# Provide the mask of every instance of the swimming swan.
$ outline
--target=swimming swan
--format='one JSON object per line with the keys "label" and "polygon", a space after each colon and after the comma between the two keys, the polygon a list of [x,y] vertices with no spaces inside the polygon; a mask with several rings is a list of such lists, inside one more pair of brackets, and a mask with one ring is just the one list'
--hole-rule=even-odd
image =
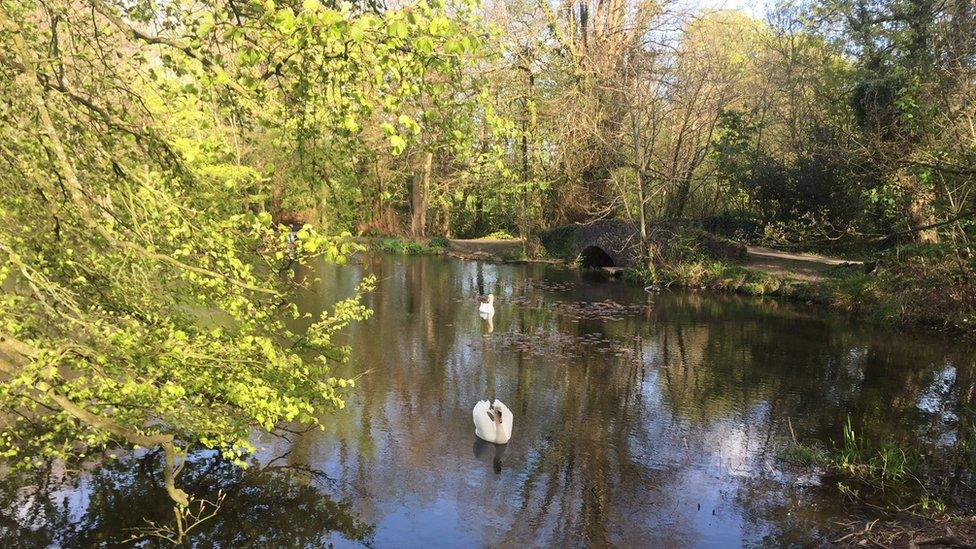
{"label": "swimming swan", "polygon": [[479,308],[479,313],[486,315],[494,315],[494,310],[493,303],[494,299],[493,294],[489,293],[486,298],[482,297],[479,298],[480,303]]}
{"label": "swimming swan", "polygon": [[496,444],[506,444],[511,436],[513,424],[513,414],[505,404],[496,399],[493,404],[486,400],[478,402],[473,409],[473,419],[476,429],[475,433],[478,438]]}

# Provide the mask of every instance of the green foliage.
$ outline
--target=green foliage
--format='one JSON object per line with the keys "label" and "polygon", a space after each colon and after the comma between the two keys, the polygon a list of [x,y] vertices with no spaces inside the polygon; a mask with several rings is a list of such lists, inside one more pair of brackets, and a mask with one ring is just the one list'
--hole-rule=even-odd
{"label": "green foliage", "polygon": [[[163,446],[169,458],[178,458],[188,446],[212,448],[241,464],[254,428],[274,431],[287,422],[320,427],[330,411],[341,409],[354,382],[331,374],[350,351],[335,338],[346,325],[370,316],[358,298],[372,289],[372,277],[330,311],[313,318],[302,315],[292,299],[306,283],[290,275],[290,268],[323,260],[341,264],[357,249],[348,232],[318,230],[346,226],[355,209],[337,209],[361,199],[360,160],[372,149],[398,159],[446,110],[420,109],[421,98],[456,96],[440,76],[458,75],[482,42],[469,3],[419,2],[407,8],[372,11],[312,0],[296,5],[261,2],[230,8],[222,3],[148,5],[15,0],[0,7],[0,98],[5,105],[0,120],[0,372],[0,407],[9,412],[0,435],[0,452],[12,466],[33,467],[55,460],[77,460],[111,446]],[[303,224],[295,234],[274,219],[301,209],[329,215],[330,224]],[[165,467],[166,491],[183,507],[189,498],[174,486],[174,469]],[[404,244],[406,253],[418,253],[419,244]]]}
{"label": "green foliage", "polygon": [[527,258],[523,250],[519,248],[514,250],[507,251],[500,254],[500,260],[510,262],[516,262],[523,261]]}
{"label": "green foliage", "polygon": [[742,242],[756,242],[762,234],[762,223],[751,213],[744,211],[730,211],[703,218],[700,223],[701,228],[708,232]]}
{"label": "green foliage", "polygon": [[[801,241],[814,240],[818,235],[817,230],[829,226],[847,227],[860,218],[868,207],[858,189],[851,186],[858,181],[848,176],[847,160],[815,149],[794,158],[783,157],[776,151],[768,151],[756,146],[763,127],[745,122],[741,113],[725,110],[720,118],[721,134],[715,149],[715,160],[722,177],[729,182],[736,194],[738,205],[758,217],[761,225],[766,227],[768,241],[770,222],[786,226],[781,236],[773,241]],[[745,233],[755,239],[762,235]],[[817,143],[818,148],[828,146]]]}
{"label": "green foliage", "polygon": [[509,240],[517,238],[504,230],[495,230],[482,238],[488,239]]}
{"label": "green foliage", "polygon": [[843,478],[837,484],[839,490],[856,500],[870,493],[874,497],[880,496],[884,503],[895,507],[911,501],[910,507],[924,514],[942,516],[946,509],[945,504],[931,494],[922,480],[935,466],[918,449],[900,446],[890,441],[874,445],[856,433],[849,415],[844,426],[842,445],[825,461],[833,472]]}
{"label": "green foliage", "polygon": [[849,415],[843,426],[840,444],[828,450],[798,442],[791,443],[779,452],[779,458],[798,466],[820,468],[832,479],[839,492],[854,500],[868,499],[891,509],[905,510],[911,509],[920,514],[934,516],[944,516],[947,507],[932,491],[938,489],[938,482],[928,485],[938,466],[921,448],[901,446],[891,441],[873,444],[855,431]]}
{"label": "green foliage", "polygon": [[429,248],[436,249],[445,250],[451,247],[449,239],[445,237],[441,236],[435,236],[430,239],[427,244]]}
{"label": "green foliage", "polygon": [[379,239],[375,244],[375,247],[382,252],[404,255],[419,255],[425,253],[427,250],[423,245],[416,242],[387,237]]}
{"label": "green foliage", "polygon": [[575,228],[571,226],[558,227],[559,228],[544,232],[539,236],[542,246],[550,257],[561,258],[568,261],[572,261],[576,259],[575,246]]}

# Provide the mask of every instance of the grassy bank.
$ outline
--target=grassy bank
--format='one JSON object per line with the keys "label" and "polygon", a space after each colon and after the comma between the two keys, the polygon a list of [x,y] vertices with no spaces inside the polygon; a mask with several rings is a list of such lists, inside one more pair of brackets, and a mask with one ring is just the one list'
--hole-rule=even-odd
{"label": "grassy bank", "polygon": [[760,296],[774,296],[821,304],[852,313],[867,320],[888,325],[929,327],[937,329],[972,333],[976,331],[976,258],[959,258],[948,246],[912,246],[889,250],[879,255],[877,261],[868,265],[837,266],[825,270],[819,280],[800,280],[749,269],[733,261],[712,259],[695,241],[693,236],[681,235],[664,250],[652,250],[652,259],[646,267],[629,270],[627,277],[638,283],[674,287],[710,289]]}
{"label": "grassy bank", "polygon": [[968,432],[959,434],[964,442],[943,449],[901,445],[892,441],[872,443],[857,432],[848,417],[841,442],[829,448],[805,444],[795,440],[778,453],[781,460],[801,470],[810,469],[820,471],[826,488],[836,490],[850,501],[852,520],[843,527],[834,542],[852,545],[877,544],[883,546],[971,546],[976,540],[976,493],[969,481],[976,476],[976,451],[971,442],[976,431],[976,425],[969,424]]}
{"label": "grassy bank", "polygon": [[406,255],[443,254],[447,252],[450,248],[450,244],[449,240],[443,237],[434,237],[424,242],[419,242],[411,240],[394,237],[381,237],[372,239],[366,242],[368,248],[376,251]]}

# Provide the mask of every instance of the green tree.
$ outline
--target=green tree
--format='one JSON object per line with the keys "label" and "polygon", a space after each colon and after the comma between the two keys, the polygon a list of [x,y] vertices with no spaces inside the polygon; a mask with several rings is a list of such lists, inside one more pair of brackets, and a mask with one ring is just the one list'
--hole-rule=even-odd
{"label": "green tree", "polygon": [[[330,313],[304,321],[290,298],[302,283],[290,275],[290,265],[322,259],[342,263],[354,247],[342,237],[326,237],[305,225],[291,243],[287,229],[265,212],[269,185],[281,174],[260,151],[319,138],[354,134],[378,112],[398,123],[383,127],[392,154],[402,152],[411,122],[396,114],[415,95],[428,67],[462,58],[469,47],[456,36],[449,9],[437,1],[384,12],[325,6],[314,0],[279,6],[272,2],[173,4],[10,0],[0,5],[0,166],[0,279],[3,291],[0,303],[0,453],[13,463],[32,468],[53,460],[76,460],[119,445],[163,448],[166,491],[175,503],[179,536],[192,526],[179,521],[190,497],[176,486],[180,457],[191,447],[215,448],[239,462],[251,448],[247,438],[254,427],[274,431],[286,423],[321,424],[325,412],[343,407],[343,394],[354,382],[330,376],[333,365],[346,359],[347,350],[332,339],[348,323],[369,316],[356,295],[340,301]],[[371,289],[368,278],[358,292]]]}

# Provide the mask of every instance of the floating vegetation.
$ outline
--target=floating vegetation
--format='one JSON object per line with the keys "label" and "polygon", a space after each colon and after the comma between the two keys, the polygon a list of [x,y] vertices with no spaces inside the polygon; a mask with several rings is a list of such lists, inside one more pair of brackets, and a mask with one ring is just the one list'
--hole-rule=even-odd
{"label": "floating vegetation", "polygon": [[529,294],[524,294],[510,297],[506,299],[506,302],[513,304],[522,308],[542,308],[545,303],[541,296]]}
{"label": "floating vegetation", "polygon": [[636,348],[622,344],[619,340],[608,338],[600,333],[589,333],[577,338],[581,347],[589,347],[591,352],[603,354],[609,354],[617,357],[626,358],[637,358]]}
{"label": "floating vegetation", "polygon": [[496,346],[502,349],[515,351],[533,356],[561,359],[577,357],[581,354],[598,354],[636,360],[638,356],[635,348],[625,344],[618,340],[610,338],[598,333],[593,333],[577,336],[564,332],[539,329],[531,332],[512,331],[493,334],[492,340]]}
{"label": "floating vegetation", "polygon": [[647,310],[647,306],[642,304],[630,304],[626,305],[607,299],[607,300],[592,302],[588,301],[556,302],[550,304],[558,314],[577,320],[603,320],[616,321],[642,314]]}
{"label": "floating vegetation", "polygon": [[497,347],[535,356],[546,356],[552,358],[568,358],[576,355],[576,337],[563,332],[538,329],[532,332],[526,332],[512,331],[493,334],[492,340]]}
{"label": "floating vegetation", "polygon": [[565,282],[557,282],[528,278],[515,283],[514,287],[516,291],[525,292],[535,290],[560,293],[570,291],[575,287],[575,283]]}

